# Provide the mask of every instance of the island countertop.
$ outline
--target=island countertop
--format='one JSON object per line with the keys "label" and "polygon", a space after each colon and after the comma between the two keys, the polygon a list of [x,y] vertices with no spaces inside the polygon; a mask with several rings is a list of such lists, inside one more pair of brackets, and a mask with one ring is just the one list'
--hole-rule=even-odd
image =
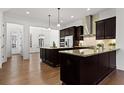
{"label": "island countertop", "polygon": [[96,55],[108,52],[115,51],[119,50],[119,48],[107,49],[107,48],[101,51],[97,51],[99,50],[95,51],[94,49],[81,49],[67,50],[59,51],[59,53],[67,54],[72,55],[86,57]]}
{"label": "island countertop", "polygon": [[49,47],[40,47],[43,49],[63,49],[65,50],[68,49],[66,50],[71,49],[75,49],[88,48],[93,48],[95,46],[77,46],[75,47],[55,47],[57,48]]}

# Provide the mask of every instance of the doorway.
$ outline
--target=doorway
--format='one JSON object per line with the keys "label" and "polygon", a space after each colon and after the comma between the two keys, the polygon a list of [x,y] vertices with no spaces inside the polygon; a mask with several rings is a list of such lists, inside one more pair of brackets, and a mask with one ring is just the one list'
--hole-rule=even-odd
{"label": "doorway", "polygon": [[11,23],[7,23],[7,57],[11,57],[12,55],[17,54],[22,55],[23,45],[22,47],[23,43],[22,45],[23,41],[23,25]]}

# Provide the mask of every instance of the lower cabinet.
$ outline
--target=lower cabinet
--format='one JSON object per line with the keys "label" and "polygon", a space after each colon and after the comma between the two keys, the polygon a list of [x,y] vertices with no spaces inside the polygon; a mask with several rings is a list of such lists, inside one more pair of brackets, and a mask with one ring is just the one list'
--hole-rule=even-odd
{"label": "lower cabinet", "polygon": [[59,54],[57,49],[45,49],[41,48],[40,51],[40,57],[44,63],[45,63],[53,67],[58,67],[60,65],[59,60]]}
{"label": "lower cabinet", "polygon": [[116,51],[111,51],[113,52],[109,52],[96,55],[87,57],[81,57],[72,55],[64,54],[60,54],[60,75],[61,81],[65,84],[78,85],[82,84],[80,85],[88,85],[97,84],[102,80],[112,71],[116,68]]}
{"label": "lower cabinet", "polygon": [[60,65],[61,72],[60,70],[61,77],[60,77],[62,81],[63,81],[67,84],[72,84],[70,85],[74,84],[72,85],[76,84],[79,84],[79,75],[80,77],[79,73],[80,75],[79,70],[79,65],[78,61],[77,63],[75,62],[79,60],[76,60],[76,57],[74,60],[73,56],[65,55],[61,55],[61,59],[62,57],[61,62],[61,67]]}
{"label": "lower cabinet", "polygon": [[99,72],[97,71],[99,71],[98,64],[99,66],[97,56],[89,56],[91,57],[81,58],[80,59],[80,83],[78,84],[86,84],[87,85],[92,84],[96,84],[98,79]]}
{"label": "lower cabinet", "polygon": [[110,52],[110,60],[109,58],[110,62],[110,71],[116,68],[116,52]]}
{"label": "lower cabinet", "polygon": [[110,64],[109,66],[110,62],[109,57],[110,53],[104,53],[99,55],[98,56],[98,63],[99,71],[98,69],[99,73],[99,80],[98,81],[102,79],[103,79],[104,75],[106,75],[109,71],[110,66],[109,68]]}

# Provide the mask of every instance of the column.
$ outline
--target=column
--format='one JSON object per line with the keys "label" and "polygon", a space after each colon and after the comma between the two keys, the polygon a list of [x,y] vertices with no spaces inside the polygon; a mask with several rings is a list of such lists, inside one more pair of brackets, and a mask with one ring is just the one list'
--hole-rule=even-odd
{"label": "column", "polygon": [[30,49],[29,44],[30,44],[29,41],[30,43],[29,36],[29,31],[30,33],[29,25],[25,24],[24,26],[23,37],[23,59],[25,60],[29,60],[29,51]]}

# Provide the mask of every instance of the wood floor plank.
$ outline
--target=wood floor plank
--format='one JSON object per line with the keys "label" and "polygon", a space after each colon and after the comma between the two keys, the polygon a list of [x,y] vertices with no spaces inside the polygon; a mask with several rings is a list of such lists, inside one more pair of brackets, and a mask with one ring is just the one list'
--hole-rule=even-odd
{"label": "wood floor plank", "polygon": [[43,63],[42,63],[40,58],[39,53],[35,54],[31,54],[30,57],[30,61],[24,61],[20,55],[13,55],[12,58],[10,58],[7,62],[3,64],[3,68],[1,69],[0,70],[0,84],[3,85],[5,84],[10,85],[40,85],[38,84],[43,85],[56,85],[60,84],[60,78],[59,74],[60,76],[59,68],[53,68]]}
{"label": "wood floor plank", "polygon": [[[1,69],[0,70],[0,85],[59,85],[61,84],[60,77],[60,68],[54,68],[47,65],[41,62],[43,61],[40,58],[40,57],[39,53],[35,53],[30,55],[30,61],[26,60],[25,62],[23,59],[20,55],[13,55],[7,62],[3,64],[3,68]],[[123,85],[124,83],[124,71],[118,70],[116,70],[107,77],[101,82],[100,81],[99,85]]]}

